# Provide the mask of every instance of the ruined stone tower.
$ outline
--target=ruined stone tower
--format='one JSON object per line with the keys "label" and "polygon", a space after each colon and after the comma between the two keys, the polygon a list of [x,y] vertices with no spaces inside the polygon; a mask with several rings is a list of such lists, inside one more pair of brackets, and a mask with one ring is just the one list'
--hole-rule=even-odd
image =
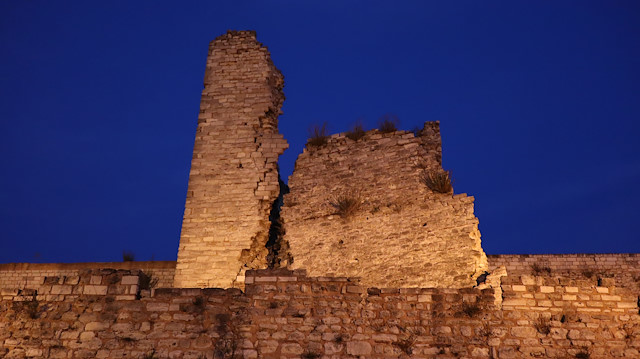
{"label": "ruined stone tower", "polygon": [[[473,199],[465,194],[439,193],[425,186],[424,175],[431,173],[442,173],[440,131],[438,122],[427,122],[417,136],[413,132],[401,131],[386,133],[375,130],[367,132],[362,138],[354,140],[342,134],[332,136],[325,145],[317,146],[309,145],[297,159],[295,169],[289,180],[290,193],[285,195],[282,219],[285,227],[283,262],[293,269],[306,269],[310,276],[360,277],[364,285],[375,287],[441,287],[454,288],[475,286],[476,277],[488,269],[487,258],[481,246],[478,219],[474,216]],[[340,215],[342,205],[349,200],[358,202],[347,218]]]}
{"label": "ruined stone tower", "polygon": [[277,128],[277,120],[284,97],[282,90],[284,82],[282,75],[272,62],[267,48],[258,42],[254,31],[230,31],[211,42],[208,55],[187,195],[174,282],[174,287],[243,287],[245,269],[266,268],[266,245],[268,234],[270,209],[279,192],[277,165],[278,157],[288,146]]}

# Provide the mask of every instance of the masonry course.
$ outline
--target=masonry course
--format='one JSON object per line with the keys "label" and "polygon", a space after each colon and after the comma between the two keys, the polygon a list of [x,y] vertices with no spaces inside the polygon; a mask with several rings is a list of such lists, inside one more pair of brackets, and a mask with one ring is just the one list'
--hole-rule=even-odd
{"label": "masonry course", "polygon": [[[528,357],[579,358],[580,353],[588,353],[591,358],[638,358],[640,347],[640,318],[638,314],[637,295],[610,282],[599,285],[596,280],[575,280],[546,276],[527,275],[503,278],[502,285],[504,301],[495,301],[494,289],[461,288],[375,288],[363,286],[358,279],[339,277],[308,277],[304,270],[248,270],[244,292],[237,289],[192,289],[170,288],[151,291],[139,289],[140,272],[135,270],[87,270],[78,277],[77,282],[58,284],[68,289],[57,295],[44,291],[36,294],[26,291],[0,301],[0,356],[7,358],[43,357],[48,358],[142,358],[152,353],[157,358],[283,358],[318,357],[347,358],[358,357],[375,358],[404,357],[427,358],[523,358]],[[106,287],[106,294],[87,292],[85,288]]]}

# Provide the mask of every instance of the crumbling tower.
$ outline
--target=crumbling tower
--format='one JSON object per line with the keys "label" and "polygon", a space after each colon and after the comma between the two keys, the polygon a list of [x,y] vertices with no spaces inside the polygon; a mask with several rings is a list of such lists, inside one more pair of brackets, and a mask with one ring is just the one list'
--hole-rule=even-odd
{"label": "crumbling tower", "polygon": [[278,133],[277,120],[284,97],[282,90],[284,82],[282,75],[272,62],[267,48],[258,42],[254,31],[230,31],[211,42],[208,55],[187,195],[174,283],[174,287],[243,287],[245,269],[266,268],[266,245],[270,223],[268,216],[273,203],[279,193],[277,158],[288,146],[282,135]]}
{"label": "crumbling tower", "polygon": [[281,263],[293,269],[306,269],[310,276],[331,277],[361,277],[361,284],[373,287],[437,287],[452,288],[471,287],[476,284],[476,278],[488,269],[487,258],[481,246],[478,219],[474,216],[473,205],[474,198],[461,193],[454,195],[450,189],[443,193],[430,189],[425,183],[425,175],[443,174],[440,130],[438,122],[427,122],[417,134],[405,131],[385,133],[377,130],[368,131],[361,138],[353,139],[341,134],[331,136],[325,145],[308,145],[296,162],[295,169],[289,179],[290,193],[284,196],[284,204],[281,217],[285,232]]}

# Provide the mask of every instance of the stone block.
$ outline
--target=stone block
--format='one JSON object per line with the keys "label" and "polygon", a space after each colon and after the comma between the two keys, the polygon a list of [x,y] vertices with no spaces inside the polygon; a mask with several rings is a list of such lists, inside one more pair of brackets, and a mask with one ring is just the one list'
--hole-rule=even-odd
{"label": "stone block", "polygon": [[104,285],[85,285],[83,290],[83,294],[88,295],[105,295],[107,294],[108,286]]}
{"label": "stone block", "polygon": [[125,285],[137,285],[139,280],[139,277],[137,276],[123,276],[121,280],[120,284]]}
{"label": "stone block", "polygon": [[347,342],[347,354],[351,355],[358,356],[362,355],[365,356],[370,354],[372,350],[372,346],[369,342],[361,341],[351,341]]}

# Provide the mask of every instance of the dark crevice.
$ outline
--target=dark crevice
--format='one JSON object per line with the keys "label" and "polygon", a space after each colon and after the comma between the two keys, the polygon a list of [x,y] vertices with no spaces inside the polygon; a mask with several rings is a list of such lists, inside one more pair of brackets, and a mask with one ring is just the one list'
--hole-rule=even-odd
{"label": "dark crevice", "polygon": [[281,179],[278,173],[279,191],[279,195],[273,203],[269,216],[270,224],[268,236],[268,240],[265,247],[268,249],[267,260],[268,268],[280,268],[282,243],[284,234],[284,230],[282,224],[280,216],[281,210],[283,203],[283,195],[289,193],[289,187]]}

